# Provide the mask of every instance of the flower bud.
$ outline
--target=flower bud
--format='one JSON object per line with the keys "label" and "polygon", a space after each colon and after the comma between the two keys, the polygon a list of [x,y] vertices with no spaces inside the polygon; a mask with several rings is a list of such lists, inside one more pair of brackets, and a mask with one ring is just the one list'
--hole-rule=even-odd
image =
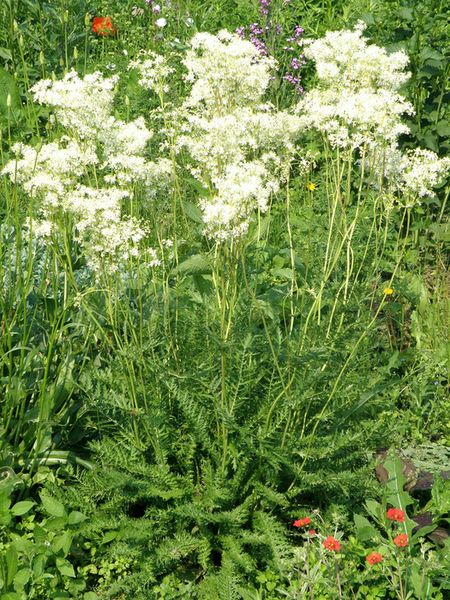
{"label": "flower bud", "polygon": [[45,63],[45,57],[43,51],[41,50],[39,54],[39,63],[42,67]]}
{"label": "flower bud", "polygon": [[63,17],[63,21],[64,23],[68,23],[69,19],[69,14],[67,9],[66,11],[64,11]]}
{"label": "flower bud", "polygon": [[7,108],[11,108],[12,104],[12,98],[10,93],[8,93],[7,96],[6,102]]}

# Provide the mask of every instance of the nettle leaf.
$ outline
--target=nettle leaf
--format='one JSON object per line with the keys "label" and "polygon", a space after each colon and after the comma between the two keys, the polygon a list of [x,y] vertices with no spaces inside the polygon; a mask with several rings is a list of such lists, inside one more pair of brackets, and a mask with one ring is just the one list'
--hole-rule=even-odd
{"label": "nettle leaf", "polygon": [[76,575],[74,569],[72,565],[68,560],[61,558],[56,558],[56,566],[61,575],[69,577],[76,577]]}
{"label": "nettle leaf", "polygon": [[46,494],[41,493],[40,497],[44,508],[51,516],[58,517],[63,517],[67,516],[63,504],[54,498]]}
{"label": "nettle leaf", "polygon": [[212,269],[210,263],[205,255],[198,254],[191,256],[182,262],[181,262],[175,270],[175,273],[180,274],[204,274],[211,273]]}
{"label": "nettle leaf", "polygon": [[87,518],[84,514],[78,511],[73,511],[69,514],[68,519],[68,523],[69,525],[73,525],[78,524],[86,520]]}

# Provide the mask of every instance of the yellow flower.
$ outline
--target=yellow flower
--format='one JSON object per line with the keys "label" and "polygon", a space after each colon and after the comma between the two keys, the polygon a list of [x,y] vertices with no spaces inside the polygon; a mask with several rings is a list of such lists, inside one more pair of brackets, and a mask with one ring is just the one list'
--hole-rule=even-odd
{"label": "yellow flower", "polygon": [[309,182],[306,186],[309,191],[311,191],[311,192],[315,190],[317,186],[316,185],[315,183],[311,182]]}
{"label": "yellow flower", "polygon": [[384,295],[392,295],[394,293],[394,289],[390,287],[385,287],[383,291]]}

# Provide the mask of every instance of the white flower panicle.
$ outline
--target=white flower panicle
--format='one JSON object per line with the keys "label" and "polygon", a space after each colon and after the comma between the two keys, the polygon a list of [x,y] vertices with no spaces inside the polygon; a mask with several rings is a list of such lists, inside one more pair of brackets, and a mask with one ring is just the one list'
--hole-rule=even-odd
{"label": "white flower panicle", "polygon": [[364,22],[359,21],[353,30],[333,31],[327,32],[324,37],[317,40],[304,40],[304,53],[307,58],[314,60],[318,76],[322,83],[328,86],[343,88],[357,91],[362,88],[397,90],[407,81],[410,75],[404,71],[409,61],[408,56],[402,51],[388,54],[385,49],[375,45],[369,45],[362,36],[365,26]]}
{"label": "white flower panicle", "polygon": [[388,189],[392,193],[396,193],[401,205],[411,206],[422,198],[434,195],[434,189],[445,180],[450,170],[450,157],[440,158],[432,151],[419,148],[402,153],[396,145],[385,148],[383,159],[375,161],[373,168],[379,176],[387,180]]}
{"label": "white flower panicle", "polygon": [[259,103],[269,84],[272,70],[276,67],[276,62],[273,58],[261,56],[250,41],[243,40],[238,36],[222,29],[217,36],[204,32],[196,34],[191,41],[191,49],[187,51],[186,56],[183,62],[188,71],[186,80],[193,84],[190,95],[186,102],[187,106],[212,110],[216,113],[227,113],[232,106],[246,106],[252,103]]}
{"label": "white flower panicle", "polygon": [[276,179],[271,180],[267,169],[261,161],[252,161],[254,162],[233,163],[227,166],[223,175],[214,181],[217,194],[210,199],[201,202],[201,206],[207,234],[219,240],[225,240],[231,237],[237,237],[246,232],[250,216],[257,207],[262,212],[266,211],[271,193],[278,191],[278,183]]}
{"label": "white flower panicle", "polygon": [[434,188],[440,184],[446,177],[450,170],[450,158],[446,157],[441,159],[432,151],[418,148],[408,152],[402,158],[400,165],[400,171],[404,184],[404,190],[420,197],[430,196],[434,195]]}
{"label": "white flower panicle", "polygon": [[50,79],[41,80],[31,88],[36,102],[53,107],[59,123],[81,138],[85,137],[89,138],[94,137],[105,125],[111,115],[115,88],[118,81],[118,76],[113,76],[105,79],[99,71],[87,75],[81,80],[75,71],[71,70],[62,80],[54,81]]}
{"label": "white flower panicle", "polygon": [[191,48],[187,53],[184,63],[188,71],[186,80],[192,83],[191,91],[176,118],[182,120],[176,144],[177,151],[187,150],[194,161],[190,172],[209,191],[210,197],[201,201],[206,234],[220,242],[246,233],[254,211],[267,211],[270,194],[278,189],[278,182],[292,158],[301,126],[299,116],[276,110],[272,105],[263,103],[263,96],[268,86],[275,63],[274,59],[260,56],[253,44],[225,31],[221,31],[217,36],[206,33],[196,34],[191,41]]}
{"label": "white flower panicle", "polygon": [[[41,202],[40,212],[43,231],[52,231],[48,224],[56,221],[59,211],[71,214],[75,224],[77,238],[83,246],[91,267],[100,273],[102,263],[110,271],[116,269],[127,257],[138,253],[137,246],[147,233],[138,219],[123,216],[122,206],[126,198],[131,197],[134,184],[138,182],[146,186],[149,198],[168,182],[173,167],[166,158],[151,163],[145,159],[146,147],[152,136],[142,117],[128,123],[118,120],[111,114],[117,77],[105,78],[98,71],[81,79],[75,71],[71,71],[61,81],[43,80],[32,88],[36,101],[52,107],[59,122],[69,133],[58,141],[35,148],[21,144],[14,146],[17,158],[6,165],[3,172]],[[96,180],[96,188],[83,183]],[[156,259],[154,255],[151,259],[152,265]]]}
{"label": "white flower panicle", "polygon": [[58,198],[64,194],[66,187],[73,185],[85,172],[88,167],[94,165],[99,161],[94,148],[90,145],[81,145],[78,141],[63,137],[59,143],[48,143],[36,148],[20,143],[14,145],[12,149],[17,158],[8,162],[1,174],[7,174],[12,181],[22,186],[27,193],[34,196],[39,195],[45,197],[50,204],[58,203]]}
{"label": "white flower panicle", "polygon": [[165,57],[154,52],[141,50],[137,59],[129,62],[128,69],[136,69],[140,75],[139,84],[146,89],[161,93],[163,90],[166,94],[169,90],[168,79],[175,70],[169,66]]}
{"label": "white flower panicle", "polygon": [[386,50],[375,45],[368,45],[362,34],[365,25],[359,23],[353,31],[344,31],[328,32],[323,38],[313,41],[305,40],[305,56],[315,61],[319,82],[318,87],[306,93],[298,105],[298,111],[302,116],[302,121],[306,127],[313,128],[327,135],[332,146],[351,149],[363,146],[373,147],[392,143],[402,134],[410,131],[401,121],[401,114],[413,114],[413,106],[398,93],[398,89],[408,80],[410,74],[404,71],[408,61],[407,55],[401,51],[389,55]]}

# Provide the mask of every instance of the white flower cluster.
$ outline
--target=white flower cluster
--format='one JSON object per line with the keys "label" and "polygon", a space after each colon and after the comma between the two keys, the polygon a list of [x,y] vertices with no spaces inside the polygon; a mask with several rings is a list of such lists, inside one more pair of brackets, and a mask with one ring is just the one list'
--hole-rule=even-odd
{"label": "white flower cluster", "polygon": [[208,109],[218,114],[228,113],[232,106],[246,106],[254,102],[259,102],[266,89],[276,62],[273,58],[262,57],[250,41],[242,39],[237,35],[222,29],[217,36],[204,32],[196,34],[191,41],[191,49],[187,51],[184,63],[188,71],[186,80],[193,84],[190,96],[187,101],[187,105],[196,106],[201,103]]}
{"label": "white flower cluster", "polygon": [[59,198],[63,196],[67,187],[75,184],[78,178],[82,176],[88,167],[94,165],[99,161],[94,148],[89,144],[81,146],[78,141],[63,137],[59,143],[54,142],[42,145],[39,149],[20,143],[16,144],[11,148],[17,158],[7,163],[2,173],[8,175],[10,179],[22,186],[26,192],[33,196],[41,196],[47,205],[56,206],[59,202]]}
{"label": "white flower cluster", "polygon": [[271,193],[278,190],[281,174],[292,158],[300,129],[300,117],[276,110],[272,105],[263,103],[263,97],[269,83],[274,60],[259,55],[253,44],[223,30],[216,36],[206,33],[195,34],[184,63],[188,70],[186,79],[193,84],[190,94],[184,103],[181,112],[175,116],[183,122],[175,145],[178,151],[187,150],[194,161],[191,170],[198,181],[208,189],[209,197],[200,202],[207,234],[218,241],[242,235],[247,230],[253,211],[266,212]]}
{"label": "white flower cluster", "polygon": [[166,93],[170,90],[167,82],[168,78],[175,70],[169,66],[165,57],[154,52],[141,50],[136,61],[130,61],[127,69],[136,69],[140,75],[139,84],[148,90],[152,90],[159,94],[163,91]]}
{"label": "white flower cluster", "polygon": [[52,107],[60,124],[69,130],[70,134],[83,138],[95,137],[100,130],[104,128],[111,115],[115,88],[118,81],[118,76],[113,76],[105,79],[100,72],[95,72],[80,79],[76,71],[72,70],[61,80],[44,79],[38,82],[31,88],[36,102]]}
{"label": "white flower cluster", "polygon": [[359,23],[352,32],[348,30],[329,32],[322,38],[314,41],[305,40],[304,55],[315,61],[319,82],[319,86],[305,94],[298,106],[298,110],[306,127],[314,128],[326,134],[332,146],[344,148],[373,147],[394,142],[400,134],[410,132],[400,119],[401,115],[405,113],[413,114],[413,106],[398,93],[400,86],[406,82],[409,76],[404,70],[408,62],[408,56],[402,51],[390,54],[384,49],[374,45],[368,45],[362,34],[365,25]]}
{"label": "white flower cluster", "polygon": [[378,161],[374,166],[377,173],[387,179],[390,192],[396,192],[402,204],[409,207],[416,199],[434,195],[433,189],[443,181],[450,171],[450,158],[446,157],[441,159],[432,151],[419,148],[402,153],[396,146],[386,148],[382,162]]}
{"label": "white flower cluster", "polygon": [[229,238],[231,233],[235,236],[242,235],[247,229],[249,219],[256,207],[262,212],[266,211],[271,193],[278,191],[278,182],[274,179],[268,179],[267,170],[262,161],[251,161],[253,162],[233,163],[226,166],[224,174],[215,180],[216,194],[212,200],[200,201],[207,234],[219,240],[225,240]]}
{"label": "white flower cluster", "polygon": [[152,133],[148,130],[142,117],[128,124],[111,116],[117,77],[106,79],[98,72],[81,78],[72,70],[60,81],[44,80],[33,86],[36,101],[52,107],[60,124],[66,128],[69,135],[63,136],[59,142],[48,143],[36,148],[20,144],[14,147],[17,158],[6,165],[3,172],[23,187],[26,192],[40,200],[41,227],[38,223],[35,229],[47,235],[55,229],[51,227],[60,212],[71,214],[74,219],[76,235],[86,252],[92,268],[98,272],[102,264],[110,270],[115,270],[122,261],[137,252],[137,245],[145,236],[145,229],[137,219],[122,216],[122,204],[133,195],[133,185],[138,182],[146,187],[148,197],[168,181],[173,167],[168,159],[151,162],[145,159],[145,150]]}

